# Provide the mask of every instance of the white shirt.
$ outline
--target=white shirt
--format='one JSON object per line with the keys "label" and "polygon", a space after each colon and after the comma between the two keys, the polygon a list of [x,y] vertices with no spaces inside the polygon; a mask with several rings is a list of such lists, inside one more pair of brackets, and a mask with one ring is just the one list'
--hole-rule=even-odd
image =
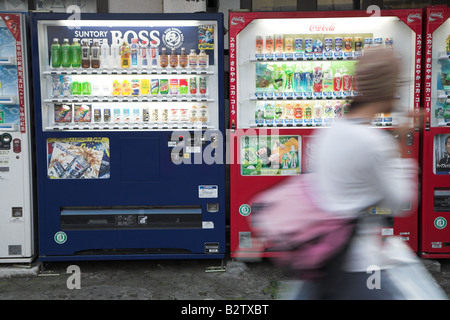
{"label": "white shirt", "polygon": [[[316,142],[317,150],[315,171],[317,172],[315,184],[316,191],[320,198],[320,205],[325,209],[343,217],[355,217],[363,210],[375,205],[391,208],[392,212],[397,213],[402,203],[410,201],[417,187],[412,184],[412,180],[417,173],[415,162],[410,159],[401,159],[397,144],[393,137],[388,133],[378,128],[371,128],[357,120],[343,118],[339,120],[329,129],[321,130]],[[345,269],[349,271],[366,271],[368,266],[377,265],[381,268],[383,263],[381,254],[380,229],[368,221],[363,221],[349,250],[348,259]]]}

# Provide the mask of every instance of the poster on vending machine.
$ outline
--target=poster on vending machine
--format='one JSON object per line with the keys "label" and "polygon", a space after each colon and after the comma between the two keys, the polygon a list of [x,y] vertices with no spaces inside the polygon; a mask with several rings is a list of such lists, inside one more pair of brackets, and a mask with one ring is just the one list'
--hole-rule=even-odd
{"label": "poster on vending machine", "polygon": [[48,177],[51,179],[108,179],[110,176],[110,163],[109,138],[82,137],[84,138],[51,138],[47,140],[48,154]]}
{"label": "poster on vending machine", "polygon": [[434,138],[434,150],[435,154],[434,169],[435,174],[441,175],[442,174],[450,174],[450,134],[437,134]]}
{"label": "poster on vending machine", "polygon": [[246,136],[241,138],[241,172],[243,176],[249,176],[262,175],[266,176],[277,175],[293,175],[300,174],[301,162],[301,136],[285,136]]}

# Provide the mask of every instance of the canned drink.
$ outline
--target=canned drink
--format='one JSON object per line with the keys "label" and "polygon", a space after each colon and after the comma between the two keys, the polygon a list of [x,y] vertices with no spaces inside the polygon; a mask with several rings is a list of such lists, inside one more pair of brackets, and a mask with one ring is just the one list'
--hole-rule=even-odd
{"label": "canned drink", "polygon": [[92,91],[92,87],[90,82],[88,81],[84,81],[82,84],[82,94],[85,95],[91,95]]}
{"label": "canned drink", "polygon": [[303,38],[296,38],[295,41],[295,52],[303,52]]}
{"label": "canned drink", "polygon": [[55,161],[53,165],[54,170],[55,170],[58,177],[62,178],[63,174],[64,174],[65,170],[63,166],[59,161]]}
{"label": "canned drink", "polygon": [[131,121],[130,109],[128,108],[124,108],[123,111],[122,118],[122,122],[123,122],[127,123]]}
{"label": "canned drink", "polygon": [[53,76],[52,79],[52,95],[55,96],[60,96],[62,92],[62,85],[59,76]]}
{"label": "canned drink", "polygon": [[179,121],[188,121],[189,119],[189,109],[183,108],[181,108],[179,113],[180,113],[179,119],[181,120]]}
{"label": "canned drink", "polygon": [[274,49],[274,41],[273,36],[269,35],[267,36],[266,37],[266,42],[265,47],[266,53],[273,53]]}
{"label": "canned drink", "polygon": [[169,120],[169,110],[167,108],[163,108],[161,114],[161,118],[162,122],[167,123]]}
{"label": "canned drink", "polygon": [[293,52],[294,50],[294,42],[293,38],[286,38],[285,41],[285,52]]}
{"label": "canned drink", "polygon": [[72,95],[81,95],[82,92],[81,87],[81,83],[79,81],[75,80],[72,83]]}
{"label": "canned drink", "polygon": [[140,90],[142,95],[148,95],[150,91],[150,83],[149,79],[141,79],[140,82]]}
{"label": "canned drink", "polygon": [[159,80],[157,79],[152,79],[151,82],[151,94],[154,95],[158,94],[159,92]]}
{"label": "canned drink", "polygon": [[162,94],[167,95],[169,92],[169,83],[168,79],[160,79],[160,84],[159,93]]}
{"label": "canned drink", "polygon": [[92,106],[83,104],[84,105],[75,105],[74,108],[74,122],[91,122],[91,107]]}
{"label": "canned drink", "polygon": [[117,123],[121,122],[121,110],[119,108],[115,108],[113,111],[113,122]]}
{"label": "canned drink", "polygon": [[101,109],[94,109],[94,122],[101,122]]}
{"label": "canned drink", "polygon": [[342,50],[342,45],[343,41],[342,37],[335,37],[334,40],[334,51],[337,52],[341,52]]}
{"label": "canned drink", "polygon": [[199,82],[199,88],[200,94],[206,94],[207,89],[206,78],[207,77],[200,77]]}
{"label": "canned drink", "polygon": [[188,80],[184,78],[179,80],[179,92],[181,95],[185,95],[188,94]]}
{"label": "canned drink", "polygon": [[152,122],[158,122],[160,121],[159,116],[159,109],[157,108],[153,108],[152,111],[152,115],[151,115],[152,117],[151,118]]}
{"label": "canned drink", "polygon": [[131,82],[131,94],[134,96],[138,96],[140,93],[140,80],[138,79],[132,79]]}
{"label": "canned drink", "polygon": [[365,38],[364,41],[364,49],[367,49],[371,47],[373,43],[373,38]]}
{"label": "canned drink", "polygon": [[91,165],[90,164],[84,157],[79,156],[75,156],[71,163],[69,164],[67,169],[64,173],[62,177],[65,178],[76,179],[81,178]]}
{"label": "canned drink", "polygon": [[179,92],[179,83],[178,79],[170,79],[169,82],[169,94],[173,95],[177,95]]}
{"label": "canned drink", "polygon": [[133,109],[132,120],[134,122],[139,122],[141,121],[140,114],[140,110],[139,108],[135,108]]}
{"label": "canned drink", "polygon": [[191,77],[189,80],[189,86],[190,94],[194,95],[197,94],[197,78],[195,77]]}
{"label": "canned drink", "polygon": [[149,112],[148,108],[143,108],[143,120],[144,122],[148,122],[149,120]]}
{"label": "canned drink", "polygon": [[386,37],[385,40],[385,47],[392,48],[393,46],[393,38],[391,37]]}
{"label": "canned drink", "polygon": [[263,52],[263,48],[264,44],[263,36],[256,36],[256,45],[255,52],[257,53],[261,53]]}
{"label": "canned drink", "polygon": [[348,51],[353,51],[353,38],[351,37],[345,37],[344,40],[344,51],[350,52]]}
{"label": "canned drink", "polygon": [[109,108],[105,108],[104,111],[104,122],[110,122],[111,120],[111,112]]}
{"label": "canned drink", "polygon": [[62,84],[62,92],[63,96],[70,96],[72,93],[72,83],[68,81],[64,81]]}
{"label": "canned drink", "polygon": [[327,52],[332,52],[333,48],[333,39],[331,38],[325,38],[324,41],[324,50],[322,51]]}
{"label": "canned drink", "polygon": [[71,120],[71,106],[67,105],[55,104],[54,107],[55,112],[54,116],[55,115],[54,119],[56,123],[63,122],[70,122]]}
{"label": "canned drink", "polygon": [[361,37],[355,37],[355,51],[362,51],[363,47],[363,38]]}
{"label": "canned drink", "polygon": [[174,121],[179,121],[179,109],[175,108],[171,108],[173,109],[170,109],[170,121],[176,122]]}
{"label": "canned drink", "polygon": [[312,53],[313,51],[313,39],[311,38],[305,38],[305,44],[304,42],[305,48],[306,49],[304,49],[306,53]]}
{"label": "canned drink", "polygon": [[275,52],[282,53],[283,51],[283,35],[276,35],[275,38]]}

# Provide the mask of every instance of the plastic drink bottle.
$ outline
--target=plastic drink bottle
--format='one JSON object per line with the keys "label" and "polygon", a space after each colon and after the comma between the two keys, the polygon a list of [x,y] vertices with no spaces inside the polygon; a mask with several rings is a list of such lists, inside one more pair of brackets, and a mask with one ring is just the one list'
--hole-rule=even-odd
{"label": "plastic drink bottle", "polygon": [[100,47],[98,43],[98,40],[94,40],[93,45],[91,49],[91,64],[92,68],[99,68],[100,66]]}
{"label": "plastic drink bottle", "polygon": [[342,90],[345,91],[350,91],[352,87],[352,75],[348,74],[347,68],[343,67],[342,76]]}
{"label": "plastic drink bottle", "polygon": [[313,74],[311,70],[311,68],[309,64],[305,64],[303,70],[303,86],[304,92],[312,92],[313,90]]}
{"label": "plastic drink bottle", "polygon": [[290,161],[290,168],[294,168],[293,169],[297,168],[297,154],[294,146],[291,146],[291,150],[289,151]]}
{"label": "plastic drink bottle", "polygon": [[322,88],[323,86],[322,82],[323,78],[322,66],[320,64],[316,64],[314,67],[314,76],[313,80],[314,82],[313,86],[314,92],[322,92]]}
{"label": "plastic drink bottle", "polygon": [[69,68],[71,65],[71,57],[70,52],[71,54],[70,46],[68,38],[64,38],[63,42],[61,46],[61,66],[64,68]]}
{"label": "plastic drink bottle", "polygon": [[111,66],[116,68],[120,65],[119,64],[120,48],[118,43],[113,43],[110,48],[111,52],[110,56],[111,56],[110,62]]}
{"label": "plastic drink bottle", "polygon": [[335,73],[333,79],[333,91],[337,91],[337,92],[342,90],[342,77],[341,72],[338,68]]}
{"label": "plastic drink bottle", "polygon": [[71,47],[70,46],[72,61],[72,66],[73,68],[77,68],[81,67],[81,46],[78,38],[74,38]]}
{"label": "plastic drink bottle", "polygon": [[151,66],[154,67],[158,66],[158,62],[159,52],[157,45],[157,42],[154,40],[152,40],[150,44],[150,50]]}
{"label": "plastic drink bottle", "polygon": [[186,51],[187,50],[183,47],[182,46],[179,59],[179,63],[180,67],[184,68],[188,66],[188,57]]}
{"label": "plastic drink bottle", "polygon": [[57,38],[54,38],[51,47],[51,65],[53,68],[57,68],[61,66],[61,46],[60,48],[59,42]]}
{"label": "plastic drink bottle", "polygon": [[178,66],[178,56],[175,50],[175,48],[172,48],[171,51],[170,57],[169,59],[170,67],[174,68]]}
{"label": "plastic drink bottle", "polygon": [[286,67],[284,73],[285,73],[285,77],[284,92],[292,92],[293,90],[293,76],[294,74],[292,69],[289,64],[289,66]]}
{"label": "plastic drink bottle", "polygon": [[131,65],[135,67],[137,67],[138,63],[138,40],[137,38],[133,38],[132,40],[131,49]]}
{"label": "plastic drink bottle", "polygon": [[144,69],[145,68],[148,66],[148,51],[147,40],[146,42],[145,40],[141,42],[141,65]]}
{"label": "plastic drink bottle", "polygon": [[324,65],[323,72],[323,91],[328,92],[334,91],[333,90],[333,74],[331,66],[328,62]]}
{"label": "plastic drink bottle", "polygon": [[82,68],[89,68],[90,66],[90,47],[87,41],[88,40],[84,40],[81,47],[81,60]]}
{"label": "plastic drink bottle", "polygon": [[130,66],[130,48],[129,44],[125,41],[124,41],[121,46],[120,49],[121,63],[121,67],[124,68],[129,68]]}
{"label": "plastic drink bottle", "polygon": [[208,57],[205,52],[204,50],[201,50],[198,56],[198,67],[202,68],[206,68],[208,64]]}
{"label": "plastic drink bottle", "polygon": [[314,122],[317,125],[321,125],[322,121],[323,112],[323,108],[319,101],[317,101],[313,108]]}
{"label": "plastic drink bottle", "polygon": [[162,48],[161,54],[160,57],[160,65],[162,68],[166,68],[168,65],[168,57],[166,48]]}
{"label": "plastic drink bottle", "polygon": [[108,44],[108,40],[106,39],[104,39],[102,44],[101,47],[101,65],[104,69],[105,68],[109,66],[110,54],[110,48]]}
{"label": "plastic drink bottle", "polygon": [[195,51],[195,49],[191,49],[190,52],[188,59],[188,63],[190,68],[196,68],[197,66],[197,55]]}

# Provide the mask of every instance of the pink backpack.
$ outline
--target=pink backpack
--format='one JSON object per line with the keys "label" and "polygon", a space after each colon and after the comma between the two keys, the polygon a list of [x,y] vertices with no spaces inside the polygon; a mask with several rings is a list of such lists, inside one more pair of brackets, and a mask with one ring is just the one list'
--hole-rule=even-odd
{"label": "pink backpack", "polygon": [[276,265],[292,270],[300,279],[316,279],[324,276],[326,266],[343,250],[350,241],[356,227],[356,219],[346,219],[334,217],[332,213],[327,212],[321,209],[315,204],[318,198],[311,190],[308,182],[313,174],[307,174],[288,178],[271,188],[258,194],[252,201],[254,209],[252,227],[253,231],[257,237],[258,242],[262,242],[267,250],[277,252],[272,259]]}

